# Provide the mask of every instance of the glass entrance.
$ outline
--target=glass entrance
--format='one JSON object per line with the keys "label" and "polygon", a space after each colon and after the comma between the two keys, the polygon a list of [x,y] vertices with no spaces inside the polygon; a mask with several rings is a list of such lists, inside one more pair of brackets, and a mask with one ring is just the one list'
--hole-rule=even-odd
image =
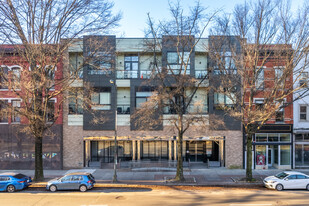
{"label": "glass entrance", "polygon": [[186,160],[190,159],[191,162],[207,162],[207,160],[212,161],[219,161],[219,145],[214,141],[187,141],[186,144]]}

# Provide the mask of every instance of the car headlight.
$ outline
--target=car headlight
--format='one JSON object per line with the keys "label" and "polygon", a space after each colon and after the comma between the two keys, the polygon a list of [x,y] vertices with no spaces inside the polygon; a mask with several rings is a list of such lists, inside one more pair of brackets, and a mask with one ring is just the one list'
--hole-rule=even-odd
{"label": "car headlight", "polygon": [[269,181],[269,183],[276,183],[276,181]]}

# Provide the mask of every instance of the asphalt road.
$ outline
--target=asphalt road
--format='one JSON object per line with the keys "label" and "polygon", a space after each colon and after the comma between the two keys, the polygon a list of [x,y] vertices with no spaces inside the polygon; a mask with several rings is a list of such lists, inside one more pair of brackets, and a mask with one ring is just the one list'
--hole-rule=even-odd
{"label": "asphalt road", "polygon": [[246,206],[260,206],[283,205],[309,205],[309,191],[301,190],[292,190],[279,192],[277,191],[265,189],[250,189],[228,188],[211,188],[187,190],[177,188],[161,189],[139,188],[134,189],[130,188],[116,188],[100,189],[102,188],[83,193],[76,191],[68,191],[52,193],[47,191],[42,191],[28,190],[12,193],[0,192],[0,206],[69,206],[112,206],[116,205],[133,206],[157,205],[160,206],[178,205],[203,206],[207,205]]}

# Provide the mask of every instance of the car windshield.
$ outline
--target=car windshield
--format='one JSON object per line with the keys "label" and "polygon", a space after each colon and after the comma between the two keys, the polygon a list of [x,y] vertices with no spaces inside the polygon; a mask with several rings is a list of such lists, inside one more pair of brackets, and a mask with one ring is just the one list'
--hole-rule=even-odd
{"label": "car windshield", "polygon": [[284,172],[282,172],[274,176],[280,179],[282,179],[288,176],[288,174]]}
{"label": "car windshield", "polygon": [[26,177],[28,177],[22,174],[17,174],[13,176],[14,178],[21,179]]}

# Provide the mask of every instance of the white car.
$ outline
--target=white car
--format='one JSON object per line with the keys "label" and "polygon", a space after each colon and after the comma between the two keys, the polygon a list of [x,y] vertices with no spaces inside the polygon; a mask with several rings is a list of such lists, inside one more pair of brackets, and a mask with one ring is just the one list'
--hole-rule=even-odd
{"label": "white car", "polygon": [[309,190],[309,176],[300,172],[292,171],[286,171],[282,172],[277,174],[278,175],[266,177],[263,182],[266,188],[275,189],[279,191],[283,190],[284,189],[305,189]]}

